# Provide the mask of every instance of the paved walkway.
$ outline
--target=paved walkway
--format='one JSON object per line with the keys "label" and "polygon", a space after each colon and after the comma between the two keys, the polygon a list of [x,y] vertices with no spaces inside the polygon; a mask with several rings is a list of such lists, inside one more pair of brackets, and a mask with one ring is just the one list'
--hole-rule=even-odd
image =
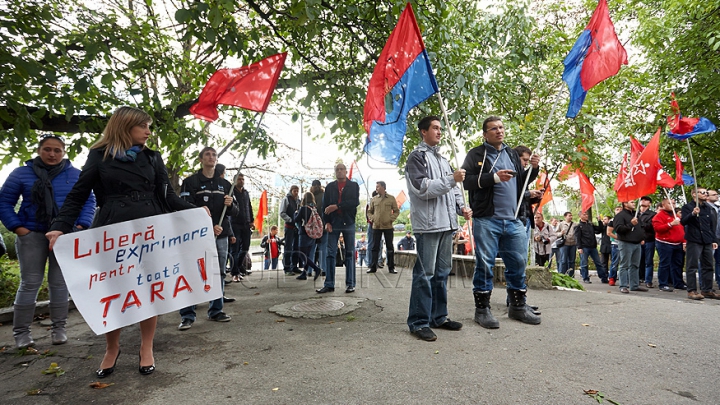
{"label": "paved walkway", "polygon": [[[286,278],[281,272],[254,272],[245,282],[228,285],[227,294],[239,300],[225,305],[232,322],[214,323],[200,318],[188,331],[177,331],[178,314],[162,315],[155,342],[156,373],[146,377],[137,373],[139,338],[137,326],[125,328],[122,337],[122,352],[114,374],[101,382],[115,384],[103,390],[89,388],[104,351],[104,337],[93,335],[76,310],[70,313],[68,345],[50,346],[49,331],[35,323],[32,330],[40,353],[50,350],[53,356],[18,356],[12,345],[11,324],[0,327],[0,403],[9,404],[308,404],[411,404],[415,403],[504,404],[597,404],[582,391],[595,389],[621,404],[717,404],[720,381],[716,363],[720,349],[719,301],[687,301],[683,292],[667,293],[654,290],[647,293],[620,294],[617,288],[596,282],[588,286],[588,292],[547,290],[529,292],[530,302],[541,307],[543,322],[535,327],[507,319],[504,291],[498,290],[492,298],[493,311],[502,326],[490,332],[471,321],[474,313],[470,279],[452,277],[449,285],[450,317],[466,324],[460,332],[438,330],[437,342],[421,342],[407,332],[406,320],[411,278],[408,268],[393,276],[384,271],[371,276],[358,268],[358,288],[354,294],[345,294],[342,270],[334,293],[320,296],[313,291],[322,284]],[[40,373],[55,361],[67,373],[58,377]],[[320,312],[299,317],[294,313],[321,308]],[[40,389],[38,395],[29,396],[26,392]]]}

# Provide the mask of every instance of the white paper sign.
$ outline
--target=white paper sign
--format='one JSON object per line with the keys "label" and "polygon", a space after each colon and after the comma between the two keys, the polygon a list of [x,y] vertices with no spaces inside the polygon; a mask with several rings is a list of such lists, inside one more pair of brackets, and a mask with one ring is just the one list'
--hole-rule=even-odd
{"label": "white paper sign", "polygon": [[55,254],[75,305],[91,328],[98,335],[159,315],[222,297],[222,293],[217,250],[211,219],[202,207],[173,213],[149,217],[63,235],[58,238],[54,247]]}

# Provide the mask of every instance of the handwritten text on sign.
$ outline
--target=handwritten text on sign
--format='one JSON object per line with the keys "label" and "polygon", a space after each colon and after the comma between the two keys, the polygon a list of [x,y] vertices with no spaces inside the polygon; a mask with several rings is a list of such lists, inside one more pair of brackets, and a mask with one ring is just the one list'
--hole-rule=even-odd
{"label": "handwritten text on sign", "polygon": [[57,239],[54,250],[75,305],[94,332],[100,334],[162,314],[221,297],[222,293],[217,252],[211,219],[203,208],[197,208],[125,222],[64,235]]}

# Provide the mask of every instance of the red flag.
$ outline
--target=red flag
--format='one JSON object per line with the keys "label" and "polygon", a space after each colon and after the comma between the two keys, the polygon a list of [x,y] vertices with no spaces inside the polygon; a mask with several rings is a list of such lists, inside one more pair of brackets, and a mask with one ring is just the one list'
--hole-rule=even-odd
{"label": "red flag", "polygon": [[262,236],[262,232],[264,217],[268,215],[268,207],[267,192],[265,189],[262,193],[259,203],[258,211],[254,222],[255,228]]}
{"label": "red flag", "polygon": [[622,160],[620,169],[618,175],[614,184],[613,189],[617,192],[621,188],[625,181],[627,175],[628,159],[627,153],[625,153]]}
{"label": "red flag", "polygon": [[645,148],[638,140],[631,136],[631,148],[630,161],[631,163],[635,161],[640,155]]}
{"label": "red flag", "polygon": [[348,180],[353,180],[353,174],[356,172],[359,178],[355,180],[358,185],[362,185],[364,184],[364,180],[361,174],[358,166],[356,162],[354,160],[350,166],[347,177]]}
{"label": "red flag", "polygon": [[579,179],[580,188],[581,196],[581,212],[587,212],[592,206],[595,200],[594,194],[595,188],[590,181],[586,175],[578,170],[575,171]]}
{"label": "red flag", "polygon": [[676,152],[674,152],[674,156],[676,164],[676,180],[675,185],[679,185],[680,186],[684,185],[684,181],[682,175],[682,174],[684,170],[682,163],[679,157]]}
{"label": "red flag", "polygon": [[558,181],[564,181],[568,180],[572,178],[576,175],[575,172],[571,172],[571,165],[572,164],[568,163],[561,169],[557,176]]}
{"label": "red flag", "polygon": [[247,66],[233,69],[221,69],[215,72],[202,90],[198,102],[190,107],[190,112],[197,118],[212,122],[218,118],[217,106],[221,104],[235,106],[254,111],[266,112],[288,52],[282,52]]}
{"label": "red flag", "polygon": [[661,168],[659,161],[659,143],[661,130],[660,127],[651,140],[635,162],[631,162],[629,169],[624,181],[619,190],[617,189],[618,201],[625,202],[637,199],[644,195],[652,194],[656,191],[657,185],[658,172]]}
{"label": "red flag", "polygon": [[400,207],[407,201],[407,197],[403,189],[401,192],[397,195],[396,200],[398,207]]}
{"label": "red flag", "polygon": [[541,200],[538,204],[538,211],[542,210],[542,207],[553,199],[550,183],[547,173],[543,172],[538,177],[536,184],[536,189],[544,189],[544,193]]}
{"label": "red flag", "polygon": [[676,180],[671,177],[661,166],[657,173],[657,184],[665,188],[673,188],[676,184]]}

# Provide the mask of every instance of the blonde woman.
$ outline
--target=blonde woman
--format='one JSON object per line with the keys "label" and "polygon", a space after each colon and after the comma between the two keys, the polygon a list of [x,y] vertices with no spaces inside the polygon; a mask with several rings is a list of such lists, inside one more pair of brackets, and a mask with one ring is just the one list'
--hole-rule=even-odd
{"label": "blonde woman", "polygon": [[[150,127],[153,119],[142,110],[130,107],[120,107],[113,114],[103,132],[102,138],[92,146],[78,181],[68,195],[55,221],[46,235],[52,247],[59,236],[70,231],[84,203],[93,190],[99,208],[92,226],[97,227],[160,214],[171,211],[194,208],[191,204],[180,199],[169,185],[168,175],[160,154],[144,147],[151,134]],[[140,322],[141,342],[139,357],[139,372],[145,376],[154,372],[153,341],[158,317],[153,317]],[[97,378],[104,378],[113,373],[120,351],[120,329],[106,333],[106,351],[99,368],[96,372]]]}

